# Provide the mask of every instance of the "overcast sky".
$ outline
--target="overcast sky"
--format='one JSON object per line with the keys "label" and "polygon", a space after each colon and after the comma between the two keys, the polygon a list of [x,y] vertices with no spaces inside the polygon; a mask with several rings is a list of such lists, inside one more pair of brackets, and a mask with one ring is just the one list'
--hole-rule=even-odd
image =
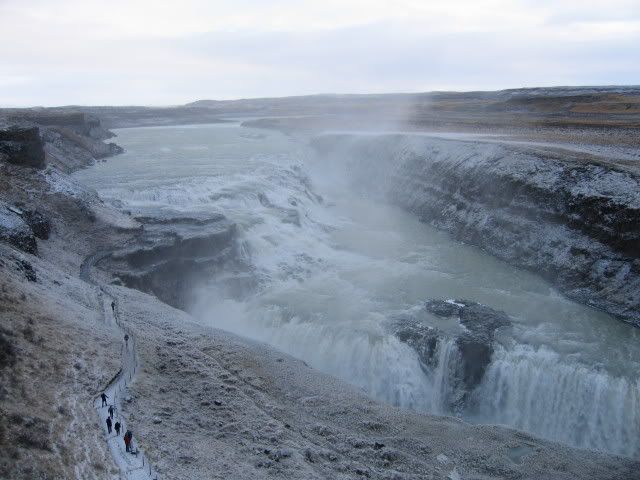
{"label": "overcast sky", "polygon": [[440,90],[496,89],[526,86],[624,84],[640,84],[640,0],[312,0],[181,0],[173,2],[156,0],[0,0],[0,106],[87,104],[178,104],[204,98],[219,99],[328,93],[406,92]]}

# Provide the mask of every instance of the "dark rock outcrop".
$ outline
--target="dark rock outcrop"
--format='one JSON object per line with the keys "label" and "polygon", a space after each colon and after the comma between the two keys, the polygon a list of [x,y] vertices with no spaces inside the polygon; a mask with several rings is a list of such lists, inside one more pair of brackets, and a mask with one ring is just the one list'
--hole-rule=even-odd
{"label": "dark rock outcrop", "polygon": [[487,306],[478,303],[461,300],[450,302],[439,300],[429,300],[425,305],[426,310],[439,317],[457,317],[467,331],[456,338],[456,345],[461,357],[462,365],[463,381],[470,390],[479,384],[491,360],[495,332],[500,328],[512,325],[509,317],[503,312],[495,310]]}
{"label": "dark rock outcrop", "polygon": [[44,240],[48,239],[51,231],[51,224],[49,220],[45,215],[40,212],[36,210],[25,210],[22,216],[31,229],[33,233],[36,237]]}
{"label": "dark rock outcrop", "polygon": [[190,305],[196,287],[204,285],[227,265],[236,258],[236,226],[221,215],[214,214],[206,217],[198,218],[171,216],[160,218],[145,217],[137,219],[145,225],[134,246],[106,258],[104,265],[116,275],[124,285],[155,295],[164,302],[181,309],[187,309]]}
{"label": "dark rock outcrop", "polygon": [[84,112],[65,109],[45,109],[33,110],[28,109],[24,110],[14,111],[9,116],[9,120],[15,123],[22,123],[27,122],[36,124],[45,127],[63,127],[69,129],[82,136],[88,137],[97,140],[104,140],[115,136],[112,132],[104,128],[100,119],[96,116]]}
{"label": "dark rock outcrop", "polygon": [[328,135],[314,138],[312,145],[322,154],[325,161],[334,160],[347,165],[355,187],[368,194],[382,196],[438,228],[451,233],[456,239],[479,246],[489,253],[516,266],[534,271],[550,281],[568,297],[611,313],[632,324],[640,325],[640,177],[631,171],[621,170],[577,152],[550,152],[517,146],[406,135],[361,136],[353,135]]}
{"label": "dark rock outcrop", "polygon": [[30,127],[13,126],[0,129],[0,157],[4,157],[5,161],[22,166],[37,168],[44,168],[45,164],[45,155],[39,129],[40,128],[31,126]]}
{"label": "dark rock outcrop", "polygon": [[[426,369],[433,371],[438,368],[445,369],[452,388],[447,394],[448,407],[455,411],[463,408],[471,393],[480,383],[491,361],[497,334],[499,329],[511,326],[511,321],[506,313],[478,303],[464,300],[428,300],[424,305],[424,309],[416,314],[395,319],[392,327],[395,335],[403,342],[415,349]],[[453,329],[438,325],[438,319],[457,319],[460,329]],[[449,355],[443,355],[440,349],[453,348]],[[436,322],[425,313],[436,317]],[[443,361],[449,362],[445,365],[438,365]]]}
{"label": "dark rock outcrop", "polygon": [[107,143],[103,141],[116,135],[104,128],[97,117],[83,112],[52,109],[19,109],[5,113],[7,117],[0,117],[0,161],[38,168],[44,168],[46,163],[68,173],[92,164],[98,159],[121,154],[124,150],[115,143]]}
{"label": "dark rock outcrop", "polygon": [[0,241],[4,241],[27,253],[33,254],[37,254],[37,242],[32,230],[21,216],[22,212],[18,209],[0,201]]}

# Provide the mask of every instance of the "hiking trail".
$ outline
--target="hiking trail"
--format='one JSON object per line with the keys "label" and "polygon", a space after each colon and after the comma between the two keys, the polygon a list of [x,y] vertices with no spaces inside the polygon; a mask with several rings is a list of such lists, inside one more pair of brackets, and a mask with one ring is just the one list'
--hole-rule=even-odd
{"label": "hiking trail", "polygon": [[[82,279],[98,287],[105,323],[114,325],[120,332],[122,341],[121,350],[121,367],[119,372],[109,383],[103,391],[107,396],[107,406],[102,407],[102,402],[99,395],[94,401],[94,406],[98,413],[103,434],[108,444],[114,461],[120,470],[122,478],[129,480],[159,480],[159,476],[153,468],[144,453],[139,447],[135,432],[133,428],[132,450],[138,454],[126,453],[123,436],[129,427],[125,418],[121,413],[121,403],[131,398],[128,391],[128,385],[134,380],[138,366],[135,338],[132,333],[128,331],[119,317],[117,299],[107,292],[105,288],[94,280],[91,276],[91,269],[96,262],[110,255],[113,251],[102,251],[87,257],[82,264],[80,275]],[[112,433],[107,432],[106,420],[108,416],[108,405],[114,406],[113,424],[120,421],[121,427],[119,436],[112,427]],[[128,343],[124,339],[124,334],[128,335]],[[112,309],[112,302],[116,307]]]}

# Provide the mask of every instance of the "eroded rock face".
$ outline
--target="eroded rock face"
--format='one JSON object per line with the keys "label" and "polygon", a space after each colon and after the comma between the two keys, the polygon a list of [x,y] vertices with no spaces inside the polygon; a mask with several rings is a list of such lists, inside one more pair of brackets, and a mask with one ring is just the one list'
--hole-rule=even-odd
{"label": "eroded rock face", "polygon": [[115,253],[107,262],[107,268],[114,272],[125,285],[154,295],[166,303],[185,310],[190,306],[196,288],[204,284],[236,258],[236,226],[222,215],[212,214],[203,218],[176,217],[137,218],[143,223],[144,227],[135,244],[126,250]]}
{"label": "eroded rock face", "polygon": [[0,129],[0,157],[11,163],[23,166],[37,168],[44,168],[45,164],[45,155],[38,127],[30,127],[13,126]]}
{"label": "eroded rock face", "polygon": [[[437,369],[444,369],[452,388],[448,395],[448,407],[455,411],[463,408],[471,393],[480,384],[493,355],[496,336],[499,329],[509,327],[511,322],[507,314],[478,303],[464,300],[434,300],[425,301],[423,310],[416,315],[397,319],[394,323],[394,333],[402,342],[406,343],[416,350],[424,367],[432,372]],[[438,319],[456,320],[460,328],[455,329],[434,323],[424,313],[430,314]],[[443,349],[449,349],[448,354],[444,355]],[[448,364],[440,365],[444,361]]]}
{"label": "eroded rock face", "polygon": [[614,168],[606,163],[584,158],[579,152],[544,152],[517,146],[403,135],[360,136],[354,135],[326,135],[314,139],[312,144],[325,160],[336,159],[338,164],[347,165],[354,187],[369,195],[381,196],[436,227],[452,234],[456,239],[479,246],[489,253],[516,266],[532,270],[544,277],[570,298],[606,311],[640,327],[640,177],[635,173]]}

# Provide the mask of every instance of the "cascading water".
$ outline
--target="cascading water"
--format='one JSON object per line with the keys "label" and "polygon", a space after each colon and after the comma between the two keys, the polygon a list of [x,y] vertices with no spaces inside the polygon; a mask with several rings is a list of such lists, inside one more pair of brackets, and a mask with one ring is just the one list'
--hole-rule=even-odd
{"label": "cascading water", "polygon": [[577,446],[607,450],[630,456],[637,455],[640,445],[640,382],[613,376],[598,368],[591,368],[575,363],[568,363],[555,352],[543,347],[535,349],[529,346],[519,345],[509,350],[500,349],[496,352],[482,384],[476,393],[478,401],[478,419],[515,426],[521,429]]}
{"label": "cascading water", "polygon": [[[379,175],[362,182],[360,192],[354,194],[347,179],[351,173],[324,162],[308,161],[310,153],[295,141],[277,133],[246,135],[247,131],[232,123],[214,126],[143,128],[118,131],[119,142],[128,152],[76,174],[107,198],[138,214],[151,215],[155,212],[220,212],[237,224],[244,257],[258,286],[247,298],[231,298],[217,279],[203,286],[192,312],[205,323],[269,343],[363,389],[378,400],[431,413],[457,414],[476,422],[502,423],[577,446],[604,450],[640,457],[640,414],[638,333],[604,314],[565,300],[539,278],[504,264],[474,248],[457,243],[407,214],[365,195]],[[506,338],[498,343],[481,383],[460,404],[460,353],[453,337],[464,329],[454,321],[424,317],[424,321],[441,330],[433,360],[425,364],[415,350],[392,333],[390,319],[416,315],[427,298],[464,298],[504,310],[515,317]]]}

